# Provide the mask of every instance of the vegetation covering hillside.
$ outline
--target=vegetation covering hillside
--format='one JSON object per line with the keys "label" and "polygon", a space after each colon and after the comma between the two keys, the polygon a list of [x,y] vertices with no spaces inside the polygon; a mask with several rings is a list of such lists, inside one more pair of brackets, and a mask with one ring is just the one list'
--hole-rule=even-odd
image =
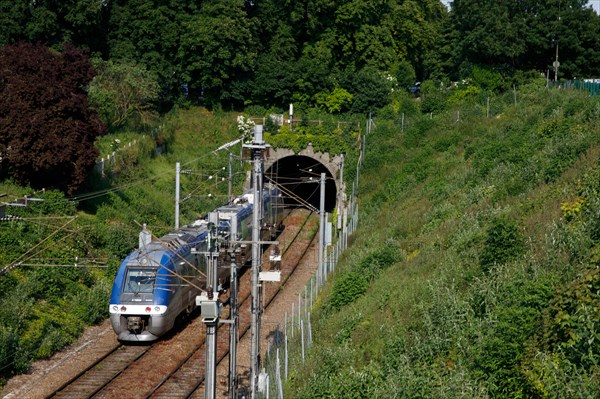
{"label": "vegetation covering hillside", "polygon": [[418,116],[402,133],[401,120],[376,120],[377,127],[368,138],[359,188],[360,226],[318,305],[312,347],[306,368],[294,370],[285,397],[310,398],[482,398],[487,397],[596,398],[600,391],[600,99],[579,91],[549,90],[540,82],[519,89],[515,106],[513,93],[492,100],[497,111],[486,118],[485,99],[453,108],[442,114]]}
{"label": "vegetation covering hillside", "polygon": [[[345,153],[348,166],[357,163],[352,150],[361,141],[356,128],[372,113],[378,127],[369,134],[359,190],[361,225],[337,275],[318,302],[316,345],[306,370],[295,370],[286,397],[600,397],[600,272],[600,199],[600,100],[587,92],[566,90],[562,79],[597,78],[600,71],[600,18],[584,0],[454,0],[449,10],[438,0],[250,1],[115,0],[105,1],[0,0],[0,194],[9,205],[0,204],[0,386],[6,377],[26,371],[33,360],[47,357],[74,340],[86,326],[105,319],[111,280],[121,259],[136,245],[140,224],[147,223],[156,236],[167,232],[173,224],[175,162],[183,163],[181,219],[184,223],[226,201],[228,151],[212,152],[220,145],[240,136],[233,110],[260,117],[284,113],[293,102],[295,131],[265,121],[265,137],[274,145],[299,150],[311,142],[316,150]],[[246,175],[245,166],[235,158],[233,180],[238,193]],[[353,182],[356,171],[346,167],[345,178]],[[600,84],[585,82],[597,94]],[[552,69],[560,50],[560,69]],[[25,194],[45,201],[26,201]]]}
{"label": "vegetation covering hillside", "polygon": [[[141,224],[146,223],[154,235],[161,236],[174,228],[175,164],[181,162],[180,191],[180,220],[183,225],[227,202],[228,197],[229,157],[231,150],[233,194],[241,194],[250,166],[240,159],[240,145],[216,152],[218,147],[240,137],[236,113],[212,113],[203,108],[176,109],[158,119],[155,130],[146,135],[125,129],[100,138],[96,143],[104,164],[91,173],[84,188],[73,197],[56,190],[37,190],[6,180],[0,184],[3,200],[13,205],[22,205],[26,196],[44,201],[28,200],[26,207],[5,205],[0,208],[6,213],[0,223],[0,353],[0,384],[13,374],[26,372],[34,360],[46,358],[75,340],[87,326],[103,321],[108,317],[108,302],[113,280],[120,262],[137,246]],[[337,129],[332,116],[313,114],[319,124],[301,123],[296,129],[297,135],[277,131],[272,124],[266,137],[282,146],[300,146],[309,140],[320,150],[342,150],[350,154],[356,140],[356,122],[348,122],[343,129]]]}
{"label": "vegetation covering hillside", "polygon": [[[113,279],[120,262],[138,243],[138,235],[142,223],[146,223],[155,235],[160,236],[171,230],[174,224],[175,163],[179,161],[190,174],[181,176],[181,196],[186,198],[179,208],[182,225],[226,202],[228,153],[211,153],[220,145],[239,136],[234,114],[211,114],[201,108],[171,112],[161,119],[160,130],[161,145],[157,150],[154,138],[126,131],[101,138],[97,145],[104,157],[114,151],[113,160],[105,163],[104,176],[98,171],[90,175],[84,191],[70,198],[58,190],[36,191],[29,187],[21,187],[8,180],[0,183],[0,193],[6,194],[4,201],[16,204],[26,196],[40,198],[43,202],[29,201],[27,207],[5,206],[3,210],[7,216],[0,222],[0,387],[4,378],[26,371],[33,360],[48,357],[76,339],[86,326],[105,320],[108,316],[108,302]],[[237,160],[234,164],[233,185],[239,193],[245,177],[242,164]],[[135,145],[127,145],[135,139]]]}

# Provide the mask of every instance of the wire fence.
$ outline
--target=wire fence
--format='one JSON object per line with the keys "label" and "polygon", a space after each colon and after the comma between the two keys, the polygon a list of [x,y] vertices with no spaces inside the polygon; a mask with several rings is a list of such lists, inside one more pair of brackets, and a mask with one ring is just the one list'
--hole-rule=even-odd
{"label": "wire fence", "polygon": [[347,214],[338,233],[335,243],[325,248],[323,252],[322,262],[318,267],[317,273],[313,275],[302,291],[295,302],[291,304],[289,311],[285,313],[283,324],[268,338],[266,358],[258,380],[258,391],[261,398],[274,398],[283,399],[283,390],[284,382],[290,377],[292,369],[302,367],[306,361],[313,344],[313,329],[311,314],[320,289],[327,281],[330,274],[334,272],[341,255],[348,245],[348,239],[356,230],[358,222],[358,208],[356,199],[358,191],[358,173],[364,159],[366,141],[369,134],[375,125],[370,117],[367,122],[365,134],[361,138],[361,145],[352,192],[347,205]]}
{"label": "wire fence", "polygon": [[136,139],[119,148],[97,161],[96,162],[94,170],[103,177],[106,177],[107,172],[113,168],[118,161],[121,153],[124,149],[137,145],[137,139]]}

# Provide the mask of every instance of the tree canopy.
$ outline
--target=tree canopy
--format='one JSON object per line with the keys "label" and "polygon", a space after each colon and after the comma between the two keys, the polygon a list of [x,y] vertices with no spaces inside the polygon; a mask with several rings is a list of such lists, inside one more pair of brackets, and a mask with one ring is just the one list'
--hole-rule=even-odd
{"label": "tree canopy", "polygon": [[[27,1],[0,0],[0,45],[14,44],[21,40],[40,42],[58,51],[65,42],[84,48],[111,65],[134,65],[155,77],[159,87],[156,104],[164,110],[181,100],[211,107],[239,110],[250,104],[282,108],[292,101],[302,108],[319,107],[332,92],[352,94],[351,105],[328,107],[332,110],[364,110],[364,95],[356,95],[357,83],[347,77],[367,69],[361,76],[397,76],[398,68],[414,71],[414,80],[456,80],[472,77],[474,71],[489,70],[499,72],[505,81],[511,81],[513,75],[533,71],[544,73],[552,70],[557,51],[560,63],[559,78],[593,77],[600,73],[600,18],[589,6],[586,0],[524,0],[508,2],[492,2],[481,0],[454,0],[448,10],[439,0],[301,0],[210,1],[174,0],[77,0],[65,3],[53,0]],[[378,105],[380,93],[373,92],[369,107]],[[413,78],[410,73],[399,79]]]}
{"label": "tree canopy", "polygon": [[[563,75],[570,79],[583,74],[599,73],[597,60],[600,55],[600,43],[597,39],[600,25],[600,17],[587,6],[587,0],[526,0],[514,2],[491,2],[483,0],[456,0],[452,2],[451,19],[452,25],[455,30],[454,43],[459,68],[478,64],[495,67],[500,70],[530,70],[545,71],[552,68],[552,64],[556,57],[557,47]],[[597,38],[591,41],[591,37]]]}
{"label": "tree canopy", "polygon": [[17,182],[39,188],[58,188],[71,193],[83,183],[99,154],[94,145],[95,138],[105,133],[106,128],[95,112],[88,108],[86,87],[95,73],[88,58],[82,51],[72,46],[65,46],[63,53],[56,53],[42,45],[21,43],[14,45],[8,45],[0,50],[0,149],[2,174],[13,177]]}

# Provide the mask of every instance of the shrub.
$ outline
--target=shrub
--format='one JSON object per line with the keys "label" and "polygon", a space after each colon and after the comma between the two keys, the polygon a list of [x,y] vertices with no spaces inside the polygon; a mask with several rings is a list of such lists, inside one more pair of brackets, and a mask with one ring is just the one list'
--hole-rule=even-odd
{"label": "shrub", "polygon": [[550,321],[548,337],[548,342],[554,350],[560,350],[573,365],[589,370],[593,367],[600,365],[600,269],[592,268],[584,273],[580,278],[561,288],[553,300],[546,320]]}
{"label": "shrub", "polygon": [[472,71],[472,79],[476,86],[480,88],[484,91],[494,93],[502,91],[504,88],[505,84],[504,84],[502,75],[497,71],[489,67],[479,66],[475,66]]}
{"label": "shrub", "polygon": [[535,333],[540,315],[547,306],[556,284],[556,277],[551,275],[543,276],[525,275],[513,270],[507,271],[496,279],[497,285],[493,294],[496,296],[494,305],[488,308],[484,317],[484,325],[478,333],[479,337],[474,343],[470,356],[472,360],[471,367],[476,376],[485,380],[491,397],[517,397],[523,393],[526,385],[524,376],[519,366],[526,355],[525,349],[527,344]]}
{"label": "shrub", "polygon": [[364,277],[369,281],[373,280],[381,271],[386,269],[402,259],[400,249],[395,242],[388,240],[385,245],[367,256],[362,260],[359,263],[356,271],[363,274]]}
{"label": "shrub", "polygon": [[343,307],[353,302],[365,293],[368,287],[368,282],[363,273],[354,271],[350,271],[340,275],[335,281],[332,290],[331,294],[327,301],[326,309],[330,311],[338,311]]}
{"label": "shrub", "polygon": [[498,218],[493,220],[487,231],[483,249],[480,258],[480,264],[484,271],[489,271],[493,266],[503,264],[510,260],[518,257],[524,251],[524,244],[523,239],[515,222],[505,218]]}
{"label": "shrub", "polygon": [[93,287],[89,289],[81,291],[72,296],[70,301],[75,304],[75,315],[88,324],[95,324],[105,319],[108,315],[108,309],[111,287],[109,283],[105,281],[101,281]]}
{"label": "shrub", "polygon": [[445,110],[447,106],[446,101],[446,95],[444,91],[443,85],[439,82],[428,81],[424,81],[421,85],[420,92],[421,90],[421,111],[425,114],[433,113],[437,113]]}
{"label": "shrub", "polygon": [[11,327],[7,327],[0,325],[0,376],[6,376],[10,374],[10,371],[13,367],[16,359],[19,339],[17,330]]}

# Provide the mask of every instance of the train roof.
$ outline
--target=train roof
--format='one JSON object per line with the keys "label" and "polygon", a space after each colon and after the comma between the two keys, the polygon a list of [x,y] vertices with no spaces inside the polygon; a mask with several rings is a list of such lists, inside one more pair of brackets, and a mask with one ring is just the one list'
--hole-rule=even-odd
{"label": "train roof", "polygon": [[207,220],[199,219],[179,229],[173,231],[157,239],[155,238],[142,248],[136,249],[131,255],[129,259],[128,264],[155,266],[159,264],[166,251],[176,251],[180,248],[186,245],[195,243],[204,239],[207,233]]}
{"label": "train roof", "polygon": [[169,249],[176,250],[181,247],[200,240],[207,234],[207,221],[203,219],[199,219],[191,223],[169,233],[160,238],[160,243]]}

